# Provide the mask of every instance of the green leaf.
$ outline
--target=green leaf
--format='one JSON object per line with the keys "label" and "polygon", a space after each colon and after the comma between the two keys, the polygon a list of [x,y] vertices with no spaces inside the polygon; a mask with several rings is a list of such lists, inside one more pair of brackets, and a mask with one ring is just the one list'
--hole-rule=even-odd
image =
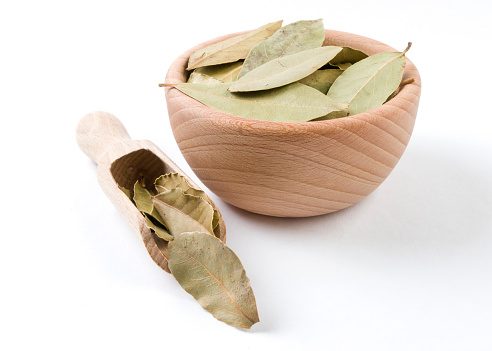
{"label": "green leaf", "polygon": [[222,83],[221,81],[215,78],[208,76],[204,74],[198,73],[196,71],[192,72],[187,82],[190,83],[210,84],[213,84]]}
{"label": "green leaf", "polygon": [[340,75],[328,92],[327,96],[331,98],[335,101],[348,104],[350,115],[353,115],[367,111],[382,105],[387,99],[398,87],[401,81],[405,64],[405,54],[408,50],[410,45],[404,52],[386,52],[377,54],[364,59],[354,64]]}
{"label": "green leaf", "polygon": [[[196,196],[201,198],[205,200],[211,204],[210,200],[204,191],[197,189],[192,187],[184,177],[178,173],[171,173],[162,175],[155,180],[155,186],[159,193],[174,189],[179,188],[186,194]],[[220,237],[220,227],[218,226],[221,216],[218,211],[214,209],[213,214],[212,224],[213,232],[215,236]]]}
{"label": "green leaf", "polygon": [[159,193],[174,189],[179,188],[186,194],[197,196],[202,198],[210,203],[208,197],[204,191],[197,189],[193,188],[187,181],[183,176],[178,173],[171,173],[162,175],[155,180],[155,187]]}
{"label": "green leaf", "polygon": [[228,89],[231,83],[227,83],[212,85],[189,84],[185,83],[174,86],[184,93],[202,103],[210,107],[223,112],[241,117],[259,120],[290,122],[302,122],[326,115],[330,112],[343,109],[347,104],[337,104],[325,95],[314,89],[305,85],[298,83],[293,83],[286,86],[265,91],[236,94],[229,92]]}
{"label": "green leaf", "polygon": [[137,181],[134,186],[134,198],[133,198],[137,207],[139,211],[149,214],[151,214],[153,210],[153,206],[151,198],[152,194]]}
{"label": "green leaf", "polygon": [[350,63],[339,63],[338,66],[341,70],[345,70],[352,66],[352,64]]}
{"label": "green leaf", "polygon": [[132,191],[123,187],[118,184],[118,188],[133,202],[133,196]]}
{"label": "green leaf", "polygon": [[214,236],[212,225],[214,211],[211,205],[205,199],[191,195],[184,194],[180,187],[175,189],[164,192],[157,195],[152,198],[153,205],[156,210],[163,219],[165,226],[174,237],[184,232],[194,231],[206,232]]}
{"label": "green leaf", "polygon": [[214,209],[212,224],[213,230],[215,236],[220,239],[221,233],[221,229],[219,224],[221,217],[220,213],[218,211]]}
{"label": "green leaf", "polygon": [[198,50],[191,54],[189,60],[187,70],[194,69],[200,67],[220,64],[237,61],[241,59],[245,59],[251,49],[259,43],[270,37],[272,35],[281,27],[283,21],[278,21],[261,27],[253,31],[218,42]]}
{"label": "green leaf", "polygon": [[325,69],[323,70],[318,70],[314,72],[308,76],[300,80],[299,82],[304,84],[317,83],[330,83],[332,84],[343,72],[342,70],[338,69]]}
{"label": "green leaf", "polygon": [[167,231],[165,227],[152,217],[147,215],[145,215],[145,221],[146,225],[148,228],[153,230],[158,237],[167,241],[171,241],[175,238]]}
{"label": "green leaf", "polygon": [[328,120],[345,117],[349,115],[349,111],[348,108],[346,108],[339,111],[334,111],[324,116],[314,119],[310,120],[313,121],[319,121]]}
{"label": "green leaf", "polygon": [[312,21],[299,21],[288,25],[280,29],[269,38],[253,47],[246,58],[238,78],[240,78],[252,70],[274,59],[289,55],[306,50],[321,47],[325,38],[325,34],[322,19]]}
{"label": "green leaf", "polygon": [[299,79],[299,83],[305,84],[314,88],[318,90],[324,94],[326,94],[333,83],[341,74],[343,71],[339,69],[326,69],[324,70],[318,70],[314,72],[310,75],[300,80]]}
{"label": "green leaf", "polygon": [[137,209],[145,214],[149,215],[153,217],[158,221],[163,224],[164,224],[163,218],[159,214],[155,209],[152,200],[152,194],[137,181],[134,186],[134,194],[133,199]]}
{"label": "green leaf", "polygon": [[[306,85],[317,90],[322,93],[325,94],[327,93],[332,84],[330,83],[311,83],[309,84],[305,84]],[[305,83],[301,83],[303,84]]]}
{"label": "green leaf", "polygon": [[232,92],[240,92],[266,90],[286,85],[299,80],[309,75],[321,67],[336,55],[343,48],[334,46],[327,46],[307,50],[273,60],[266,63],[254,69],[239,79],[228,88]]}
{"label": "green leaf", "polygon": [[223,82],[231,82],[236,81],[239,73],[243,64],[243,61],[239,61],[235,62],[218,65],[197,68],[194,72],[206,75],[217,79]]}
{"label": "green leaf", "polygon": [[220,217],[220,215],[218,211],[214,209],[212,224],[212,228],[215,230],[217,227],[219,223]]}
{"label": "green leaf", "polygon": [[347,47],[342,47],[342,49],[329,63],[333,66],[337,66],[344,70],[348,68],[352,64],[354,64],[368,57],[368,55],[358,50]]}
{"label": "green leaf", "polygon": [[254,324],[259,321],[255,297],[251,287],[249,279],[238,257],[218,239],[205,233],[195,232],[181,234],[169,243],[169,267],[174,277],[182,287],[198,301],[200,305],[217,319],[232,326],[249,329]]}

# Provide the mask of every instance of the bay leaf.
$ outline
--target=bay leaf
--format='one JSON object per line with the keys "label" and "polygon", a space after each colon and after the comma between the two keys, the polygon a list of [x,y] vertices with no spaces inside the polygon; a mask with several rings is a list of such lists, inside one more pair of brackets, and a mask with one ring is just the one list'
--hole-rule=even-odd
{"label": "bay leaf", "polygon": [[349,115],[349,111],[348,108],[344,108],[344,109],[338,111],[334,111],[324,116],[313,119],[310,121],[319,121],[335,119],[339,118],[346,117]]}
{"label": "bay leaf", "polygon": [[[310,87],[315,89],[324,94],[328,94],[327,93],[332,84],[330,83],[312,83],[308,84],[304,84],[306,85]],[[301,83],[303,84],[305,83]]]}
{"label": "bay leaf", "polygon": [[148,190],[141,185],[139,181],[137,181],[134,186],[134,195],[133,199],[139,211],[149,214],[151,214],[153,210],[152,195]]}
{"label": "bay leaf", "polygon": [[409,50],[410,44],[404,52],[386,52],[373,55],[354,64],[340,75],[329,90],[327,96],[335,101],[348,104],[350,115],[353,115],[367,111],[382,105],[387,99],[398,87],[401,81],[405,64],[405,53]]}
{"label": "bay leaf", "polygon": [[173,275],[183,289],[193,296],[203,308],[209,312],[217,319],[232,326],[249,329],[254,324],[259,321],[255,297],[248,277],[239,259],[235,253],[214,236],[199,232],[189,232],[181,234],[169,243],[169,267]]}
{"label": "bay leaf", "polygon": [[231,82],[236,81],[243,64],[243,61],[234,62],[217,65],[212,66],[208,66],[197,68],[194,72],[206,75],[214,78],[219,80],[223,82]]}
{"label": "bay leaf", "polygon": [[152,229],[157,236],[164,240],[169,241],[173,240],[174,238],[166,229],[164,226],[157,221],[152,218],[151,216],[145,215],[145,220],[146,226],[150,229]]}
{"label": "bay leaf", "polygon": [[258,92],[254,92],[235,94],[228,91],[229,86],[234,83],[226,83],[214,85],[191,84],[185,83],[174,86],[179,90],[198,101],[212,108],[232,115],[259,120],[289,122],[302,122],[326,115],[333,111],[340,110],[347,106],[344,104],[336,104],[329,98],[315,89],[300,83],[293,83],[279,88]]}
{"label": "bay leaf", "polygon": [[270,23],[250,32],[233,37],[210,45],[196,51],[191,54],[189,60],[187,70],[194,69],[200,67],[220,64],[237,61],[241,59],[245,59],[251,49],[259,43],[265,40],[275,33],[282,26],[282,21],[277,21],[279,22]]}
{"label": "bay leaf", "polygon": [[230,86],[228,91],[235,92],[241,92],[265,90],[283,86],[301,79],[309,75],[321,67],[336,55],[343,48],[334,46],[326,46],[307,50],[290,55],[281,57],[270,61],[250,71]]}
{"label": "bay leaf", "polygon": [[212,206],[204,199],[192,195],[184,194],[180,188],[176,188],[156,195],[151,199],[156,210],[163,219],[165,226],[174,237],[184,232],[193,231],[206,232],[214,236],[212,225],[214,211]]}
{"label": "bay leaf", "polygon": [[342,63],[338,64],[338,66],[341,70],[345,70],[349,68],[352,64],[350,63]]}
{"label": "bay leaf", "polygon": [[394,98],[399,92],[404,85],[413,83],[416,80],[413,78],[409,78],[411,79],[407,79],[401,82],[398,88],[389,96],[385,102],[385,103]]}
{"label": "bay leaf", "polygon": [[323,22],[320,19],[312,21],[300,21],[292,23],[280,29],[269,38],[252,48],[245,60],[238,77],[240,78],[252,70],[274,59],[306,50],[321,47],[325,38]]}
{"label": "bay leaf", "polygon": [[118,188],[133,202],[133,195],[131,191],[130,190],[123,187],[118,184]]}
{"label": "bay leaf", "polygon": [[340,69],[326,69],[324,70],[318,70],[307,76],[298,81],[303,84],[318,83],[332,83],[344,72]]}
{"label": "bay leaf", "polygon": [[184,193],[200,197],[204,199],[210,203],[208,197],[204,191],[197,189],[193,188],[183,176],[178,173],[170,173],[168,174],[162,175],[155,180],[155,186],[159,193],[177,188],[181,188]]}
{"label": "bay leaf", "polygon": [[299,79],[299,83],[305,84],[314,88],[318,90],[324,94],[326,94],[333,83],[341,74],[343,71],[340,69],[327,69],[325,70],[318,70],[314,72],[310,75],[300,80]]}
{"label": "bay leaf", "polygon": [[342,47],[342,50],[328,63],[333,66],[337,66],[344,70],[351,66],[351,65],[356,63],[368,57],[368,55],[358,50],[348,47]]}
{"label": "bay leaf", "polygon": [[216,237],[220,239],[221,235],[221,228],[219,224],[221,217],[220,213],[216,210],[214,209],[212,224],[213,232]]}
{"label": "bay leaf", "polygon": [[212,228],[213,228],[215,232],[215,230],[217,227],[219,223],[220,217],[220,215],[218,211],[214,209],[212,224]]}
{"label": "bay leaf", "polygon": [[[184,177],[178,173],[170,173],[168,174],[162,175],[155,180],[155,186],[159,193],[177,188],[179,188],[186,194],[197,196],[205,200],[209,203],[212,204],[210,200],[204,191],[194,188],[189,184],[185,177]],[[221,216],[218,211],[214,209],[213,213],[212,226],[213,232],[215,236],[220,237],[220,229],[218,225],[220,220]]]}
{"label": "bay leaf", "polygon": [[221,83],[223,82],[215,78],[208,76],[204,74],[198,73],[195,71],[193,71],[188,79],[187,83],[191,83],[210,84],[214,84]]}
{"label": "bay leaf", "polygon": [[133,200],[138,210],[148,215],[154,217],[158,221],[163,224],[164,224],[163,218],[160,215],[155,209],[152,200],[152,194],[137,181],[134,186],[134,191]]}

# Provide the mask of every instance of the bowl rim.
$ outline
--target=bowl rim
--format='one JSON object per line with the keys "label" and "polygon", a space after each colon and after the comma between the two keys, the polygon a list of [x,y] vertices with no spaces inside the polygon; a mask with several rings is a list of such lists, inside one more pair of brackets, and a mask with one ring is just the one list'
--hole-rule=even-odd
{"label": "bowl rim", "polygon": [[[409,58],[405,55],[406,61],[402,80],[413,78],[414,82],[404,85],[396,96],[389,101],[378,107],[362,113],[334,119],[319,121],[293,122],[271,121],[260,120],[242,117],[230,114],[211,108],[192,98],[172,86],[176,84],[185,83],[185,78],[187,74],[186,68],[189,57],[194,51],[216,42],[249,32],[243,31],[220,36],[201,43],[189,49],[175,59],[168,70],[165,81],[165,89],[167,98],[171,91],[184,100],[189,107],[198,106],[204,111],[206,116],[222,122],[235,124],[239,123],[244,127],[249,127],[253,129],[266,129],[272,132],[300,131],[307,132],[313,132],[323,127],[336,128],[346,126],[347,124],[362,123],[377,116],[383,118],[393,113],[395,109],[407,111],[410,103],[418,106],[421,89],[421,80],[418,70]],[[376,40],[356,34],[333,30],[325,29],[325,39],[323,46],[332,41],[347,41],[347,38],[361,44],[362,48],[358,45],[349,45],[353,48],[371,55],[381,52],[399,52],[390,46]],[[338,46],[349,46],[342,43]]]}

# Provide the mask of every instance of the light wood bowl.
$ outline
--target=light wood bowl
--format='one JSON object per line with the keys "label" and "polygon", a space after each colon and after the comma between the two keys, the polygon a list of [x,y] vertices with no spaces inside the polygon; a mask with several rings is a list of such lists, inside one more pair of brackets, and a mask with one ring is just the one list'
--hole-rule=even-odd
{"label": "light wood bowl", "polygon": [[[410,139],[417,113],[421,89],[421,81],[418,71],[407,57],[403,79],[415,78],[413,83],[405,85],[393,99],[378,108],[356,115],[327,121],[294,123],[261,121],[238,117],[215,110],[200,103],[172,87],[166,87],[166,97],[171,126],[180,150],[195,173],[208,188],[228,203],[251,212],[280,217],[304,217],[324,214],[340,210],[355,204],[371,193],[386,179],[398,162]],[[362,51],[370,55],[387,51],[400,51],[375,40],[352,34],[327,29],[324,45],[348,46]],[[190,54],[197,49],[240,33],[236,33],[203,43],[182,54],[172,65],[167,74],[166,83],[174,84],[186,82],[188,73],[185,69]]]}

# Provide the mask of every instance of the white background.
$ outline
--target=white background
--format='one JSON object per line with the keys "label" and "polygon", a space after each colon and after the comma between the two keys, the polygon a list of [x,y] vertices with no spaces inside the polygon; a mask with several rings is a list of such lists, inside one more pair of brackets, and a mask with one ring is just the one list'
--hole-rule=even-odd
{"label": "white background", "polygon": [[[490,0],[450,1],[222,1],[2,1],[0,7],[0,87],[2,208],[0,246],[0,349],[5,350],[209,350],[491,350],[492,344],[492,217],[491,64],[492,8]],[[372,195],[353,207],[333,214],[305,219],[281,219],[255,215],[233,207],[211,194],[223,213],[228,229],[228,244],[242,260],[255,291],[261,322],[246,332],[216,321],[151,260],[146,250],[102,192],[96,180],[96,167],[77,147],[74,130],[81,117],[94,110],[108,110],[121,119],[134,139],[147,139],[156,143],[187,173],[196,179],[181,155],[171,133],[162,88],[157,87],[174,59],[191,46],[220,35],[254,28],[283,18],[286,23],[323,17],[326,28],[366,35],[402,50],[410,40],[414,44],[408,56],[420,70],[424,87],[414,133],[406,152],[392,174]]]}

